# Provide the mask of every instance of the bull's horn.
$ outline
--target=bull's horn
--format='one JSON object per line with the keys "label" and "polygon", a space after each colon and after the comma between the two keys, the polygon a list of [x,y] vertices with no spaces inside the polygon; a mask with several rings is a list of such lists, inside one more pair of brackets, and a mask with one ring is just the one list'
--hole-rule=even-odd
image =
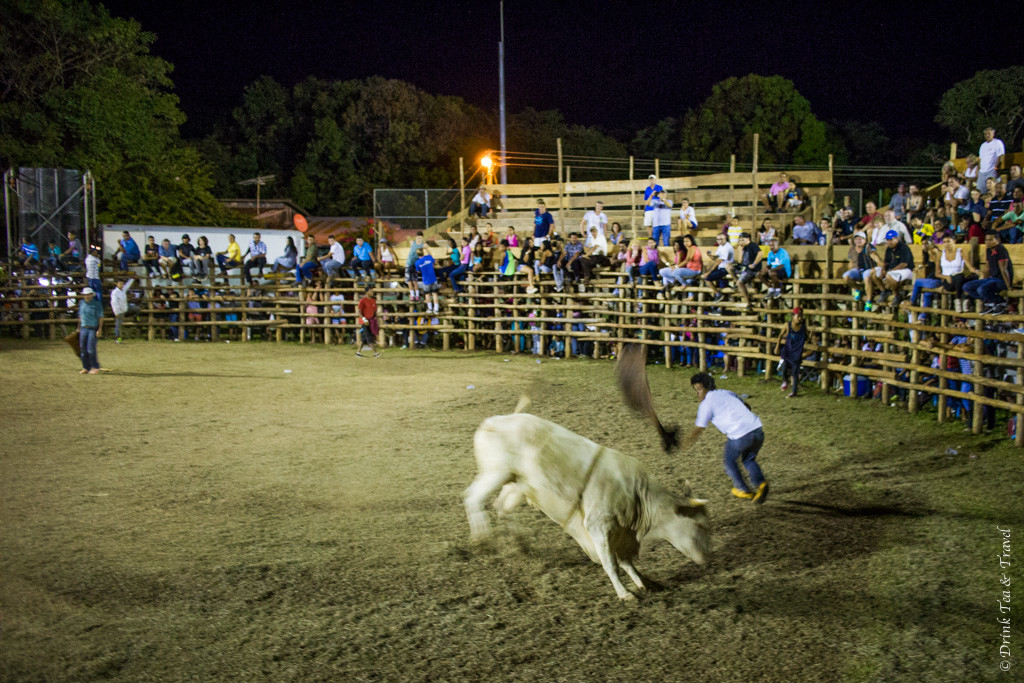
{"label": "bull's horn", "polygon": [[523,412],[529,405],[531,401],[528,395],[522,395],[519,400],[517,404],[514,412],[519,413]]}
{"label": "bull's horn", "polygon": [[687,501],[690,506],[697,507],[705,505],[709,501],[705,499],[701,499],[691,498]]}

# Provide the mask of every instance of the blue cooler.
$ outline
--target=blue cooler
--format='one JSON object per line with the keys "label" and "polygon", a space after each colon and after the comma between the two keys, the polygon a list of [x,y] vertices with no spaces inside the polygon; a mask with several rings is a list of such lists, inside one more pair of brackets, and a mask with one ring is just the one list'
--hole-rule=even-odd
{"label": "blue cooler", "polygon": [[[856,396],[859,397],[867,395],[870,393],[870,381],[867,377],[859,376],[857,377]],[[851,396],[851,384],[853,377],[852,375],[845,375],[843,379],[843,385],[844,395],[848,397]]]}

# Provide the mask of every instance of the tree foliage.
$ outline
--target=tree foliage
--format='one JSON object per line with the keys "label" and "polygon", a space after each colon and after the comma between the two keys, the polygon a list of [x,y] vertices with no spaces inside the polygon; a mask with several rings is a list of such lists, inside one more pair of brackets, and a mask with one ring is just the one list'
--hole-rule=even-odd
{"label": "tree foliage", "polygon": [[984,140],[983,132],[986,127],[993,127],[998,137],[1004,141],[1008,151],[1019,149],[1024,139],[1024,64],[1000,70],[979,71],[973,77],[957,83],[941,96],[935,121],[949,130],[958,143],[976,147]]}
{"label": "tree foliage", "polygon": [[240,106],[235,108],[230,119],[200,145],[205,158],[216,168],[217,192],[226,197],[242,194],[238,181],[261,174],[275,173],[277,186],[304,208],[323,215],[356,215],[372,213],[372,190],[376,187],[445,187],[458,183],[458,157],[466,157],[468,163],[491,144],[483,132],[490,128],[489,118],[459,98],[430,95],[403,81],[373,77],[365,80],[335,81],[307,78],[289,91],[269,77],[262,77],[245,89]]}
{"label": "tree foliage", "polygon": [[710,96],[695,110],[688,112],[684,118],[681,131],[683,159],[723,162],[728,161],[732,153],[745,162],[751,160],[754,134],[759,133],[759,160],[765,164],[822,164],[827,162],[828,149],[825,125],[811,113],[810,104],[795,88],[792,82],[780,76],[766,77],[752,74],[741,78],[730,78],[715,85]]}
{"label": "tree foliage", "polygon": [[92,171],[96,180],[100,220],[148,223],[222,224],[233,217],[213,198],[209,173],[196,152],[179,140],[178,127],[185,121],[169,75],[173,66],[148,52],[155,35],[143,31],[136,21],[112,18],[104,8],[84,0],[4,0],[0,5],[0,161],[5,167],[22,166],[61,167]]}

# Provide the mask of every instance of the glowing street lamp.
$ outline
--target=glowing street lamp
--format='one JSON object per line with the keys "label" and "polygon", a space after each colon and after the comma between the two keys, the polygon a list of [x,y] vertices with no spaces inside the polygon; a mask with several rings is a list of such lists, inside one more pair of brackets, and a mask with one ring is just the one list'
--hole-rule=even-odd
{"label": "glowing street lamp", "polygon": [[481,158],[480,163],[484,170],[485,174],[485,182],[489,183],[492,182],[492,178],[494,162],[489,152],[487,153]]}

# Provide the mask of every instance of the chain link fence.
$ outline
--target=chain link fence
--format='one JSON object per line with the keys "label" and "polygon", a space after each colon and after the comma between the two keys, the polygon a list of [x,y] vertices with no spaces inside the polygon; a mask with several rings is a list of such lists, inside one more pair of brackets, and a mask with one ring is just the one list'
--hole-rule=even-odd
{"label": "chain link fence", "polygon": [[[406,230],[425,230],[430,226],[439,222],[451,215],[458,213],[461,207],[459,189],[392,189],[374,189],[374,217],[377,222],[382,220]],[[467,206],[472,196],[467,190],[466,198]]]}

